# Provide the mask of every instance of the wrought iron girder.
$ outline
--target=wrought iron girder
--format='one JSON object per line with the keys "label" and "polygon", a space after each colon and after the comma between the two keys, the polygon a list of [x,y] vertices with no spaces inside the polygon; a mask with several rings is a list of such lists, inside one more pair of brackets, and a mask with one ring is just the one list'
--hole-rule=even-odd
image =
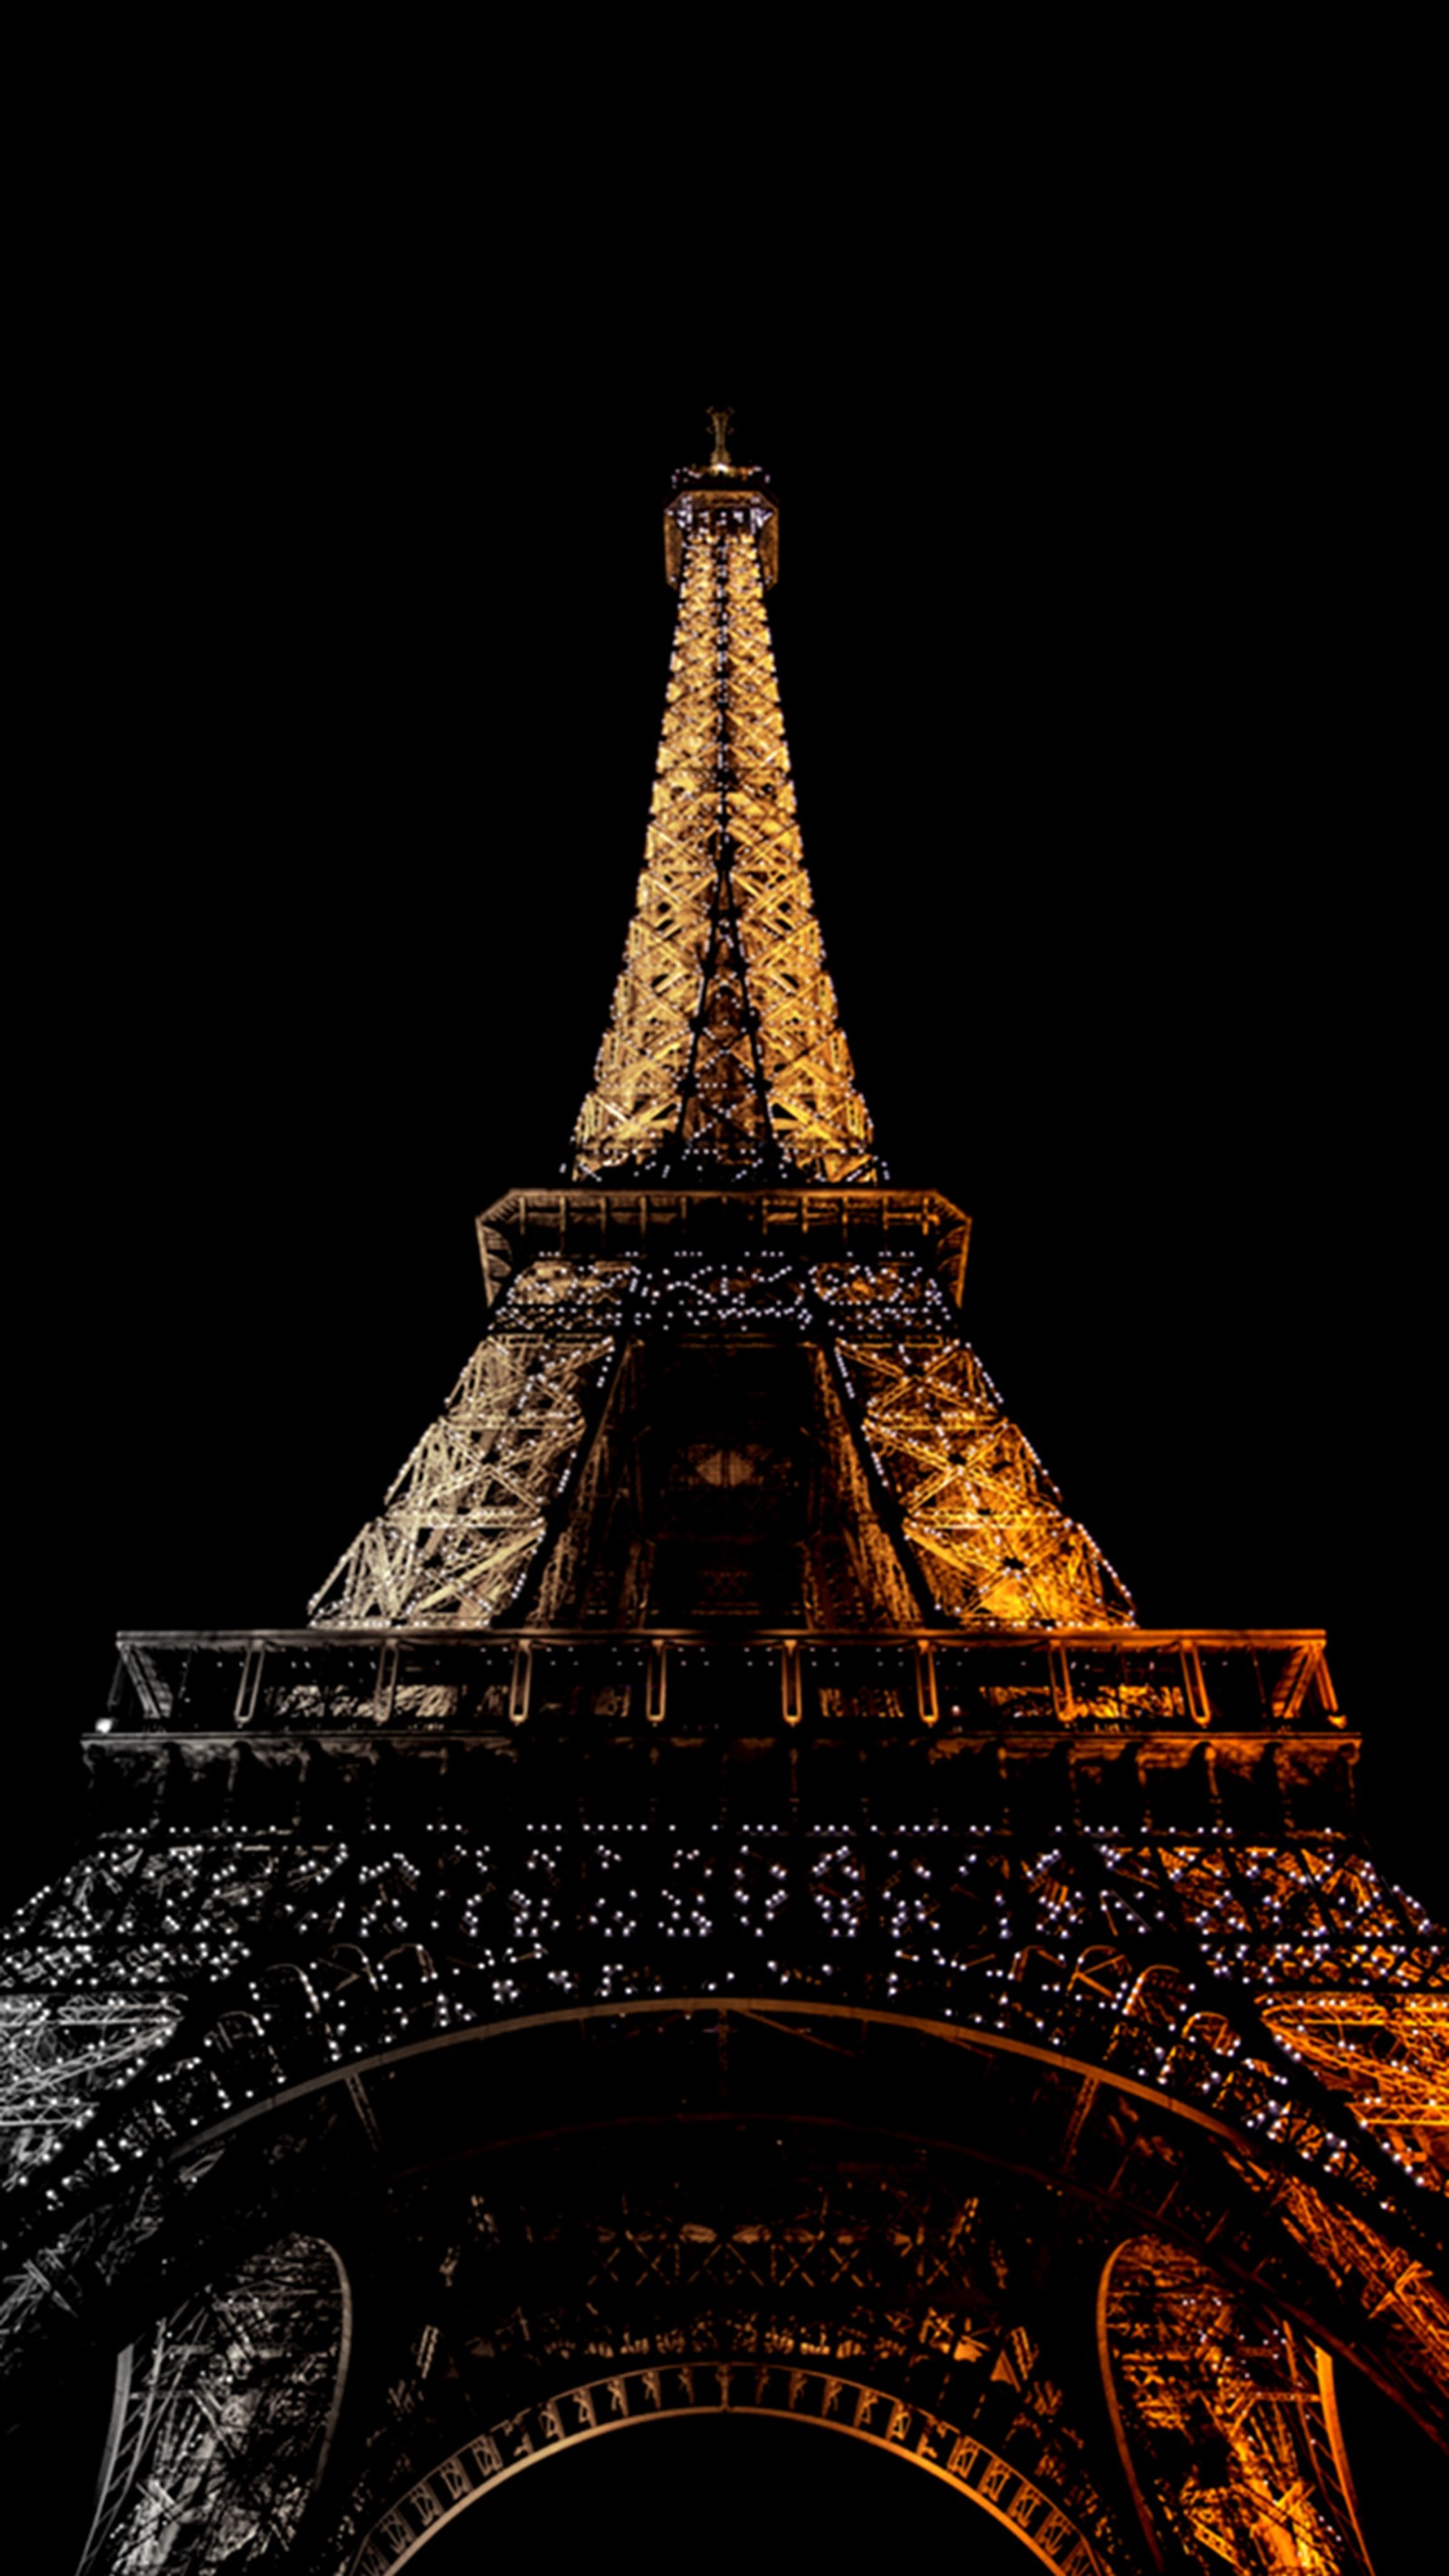
{"label": "wrought iron girder", "polygon": [[1252,1984],[1263,2029],[1306,2078],[1305,2109],[1322,2088],[1347,2101],[1364,2130],[1382,2140],[1422,2185],[1443,2195],[1449,2182],[1449,1962],[1425,1909],[1376,1872],[1363,1854],[1339,1839],[1300,1847],[1281,1843],[1255,1850],[1236,1841],[1214,1845],[1168,1844],[1161,1851],[1161,1875],[1188,1930],[1219,1972]]}
{"label": "wrought iron girder", "polygon": [[1230,2286],[1180,2246],[1143,2236],[1117,2248],[1105,2270],[1098,2306],[1102,2357],[1119,2443],[1153,2547],[1170,2535],[1191,2566],[1209,2572],[1225,2567],[1247,2576],[1372,2576],[1338,2436],[1330,2367],[1285,2321]]}
{"label": "wrought iron girder", "polygon": [[[834,1497],[876,1479],[851,1521],[874,1570],[861,1597],[865,1617],[918,1615],[933,1606],[947,1618],[996,1626],[1130,1623],[1131,1603],[1086,1533],[1065,1516],[1028,1443],[1010,1422],[919,1255],[902,1252],[866,1263],[802,1262],[765,1250],[737,1263],[679,1250],[652,1261],[537,1259],[518,1273],[494,1309],[488,1332],[448,1404],[393,1483],[383,1515],[367,1525],[313,1602],[320,1625],[491,1624],[521,1597],[562,1486],[579,1461],[590,1406],[630,1335],[725,1335],[819,1342],[840,1382],[844,1438],[830,1438]],[[598,1478],[575,1494],[566,1546],[571,1560],[587,1553]],[[621,1379],[608,1433],[619,1463],[642,1427],[620,1413]],[[565,1596],[551,1577],[543,1587],[555,1618]],[[828,1586],[812,1616],[832,1619]],[[688,1441],[692,1424],[678,1412],[678,1439]],[[644,1578],[632,1586],[637,1619]]]}
{"label": "wrought iron girder", "polygon": [[11,2182],[33,2164],[48,2161],[62,2138],[73,2138],[88,2125],[97,2104],[127,2082],[168,2040],[179,2021],[179,2006],[170,1996],[130,1986],[97,1992],[0,1993],[0,2167]]}
{"label": "wrought iron girder", "polygon": [[444,1414],[428,1429],[390,1487],[384,1512],[359,1534],[310,1605],[312,1618],[335,1626],[391,1625],[410,1618],[476,1625],[494,1621],[511,1603],[545,1533],[549,1508],[584,1436],[586,1405],[615,1349],[614,1339],[531,1340],[496,1330],[487,1335],[457,1383]]}
{"label": "wrought iron girder", "polygon": [[[1326,2277],[1360,2304],[1366,2323],[1375,2330],[1390,2368],[1398,2373],[1401,2395],[1444,2448],[1449,2446],[1449,2298],[1420,2253],[1387,2236],[1362,2213],[1328,2196],[1302,2173],[1233,2157],[1265,2206],[1276,2212],[1288,2234],[1307,2249]],[[1385,2195],[1374,2215],[1393,2223],[1394,2209]]]}
{"label": "wrought iron girder", "polygon": [[[1094,2210],[1130,2227],[1161,2224],[1208,2244],[1239,2281],[1265,2280],[1270,2296],[1314,2313],[1313,2264],[1285,2265],[1267,2222],[1272,2203],[1260,2189],[1237,2193],[1210,2134],[1154,2117],[1148,2104],[1103,2087],[1090,2123],[1089,2148],[1073,2186],[1072,2216],[1063,2218],[1049,2141],[1053,2123],[1061,2121],[1072,2092],[1070,2072],[1045,2051],[1039,2059],[983,2054],[968,2043],[950,2083],[956,2118],[977,2141],[988,2175],[1009,2166],[1021,2174],[1023,2158],[1041,2160],[1037,2182],[1050,2193],[1037,2220],[1024,2214],[1007,2238],[1023,2246],[1053,2244],[1064,2227],[1067,2242],[1091,2242]],[[451,2172],[452,2133],[444,2105],[457,2117],[464,2104],[476,2144],[479,2107],[493,2101],[518,2142],[513,2152],[527,2162],[526,2190],[535,2229],[550,2192],[527,2140],[533,2133],[541,2146],[556,2129],[560,2109],[566,2100],[577,2123],[580,2148],[593,2167],[602,2141],[614,2133],[624,2098],[647,2114],[649,2102],[638,2094],[640,2059],[628,2036],[635,2029],[650,2045],[672,2025],[623,2021],[590,2060],[606,2091],[592,2109],[583,2067],[564,2074],[534,2103],[511,2058],[507,2081],[493,2082],[446,2082],[446,2062],[430,2052],[373,2079],[371,2088],[391,2166],[411,2170],[421,2153],[442,2158]],[[844,2022],[816,2026],[821,2036],[837,2033],[824,2053],[809,2024],[772,2019],[763,2029],[753,2015],[732,2016],[729,2052],[731,2079],[752,2031],[773,2053],[757,2061],[755,2089],[769,2106],[761,2127],[773,2170],[788,2177],[793,2158],[778,2159],[772,2147],[780,2126],[782,2077],[792,2065],[791,2099],[816,2120],[831,2098],[827,2088],[817,2103],[806,2079],[822,2076],[847,2085],[847,2099],[890,2101],[895,2123],[909,2133],[920,2128],[929,2101],[936,2101],[935,2126],[945,2105],[935,2077],[926,2095],[916,2096],[906,2055],[910,2032],[877,2024],[853,2041],[854,2025]],[[941,2351],[931,2316],[942,2311],[970,2320],[982,2317],[981,2284],[972,2287],[974,2231],[953,2260],[956,2298],[904,2298],[879,2274],[879,2300],[865,2299],[856,2323],[822,2292],[797,2313],[818,2319],[817,2351],[875,2350],[903,2355]],[[723,2287],[711,2298],[689,2291],[685,2301],[694,2348],[739,2349],[734,2337],[743,2330],[751,2340],[779,2312],[776,2294],[727,2296]],[[695,2022],[694,2068],[705,2080],[705,2102],[691,2103],[671,2060],[659,2062],[656,2097],[671,2104],[674,2116],[662,2130],[646,2128],[671,2171],[678,2167],[692,2132],[683,2110],[706,2110],[720,2048],[708,2024]],[[525,2349],[577,2350],[557,2317],[542,2237]],[[663,2334],[665,2311],[619,2311],[594,2299],[591,2313],[604,2343],[583,2349],[618,2348],[618,2336]],[[1375,2347],[1373,2329],[1355,2327],[1356,2304],[1351,2295],[1341,2312],[1328,2300],[1327,2319],[1341,2346],[1351,2336],[1369,2359]],[[500,2314],[511,2313],[520,2284],[505,2268],[488,2298]],[[230,2206],[255,2200],[255,2183],[247,2180],[252,2165],[235,2169],[224,2197]],[[902,2228],[901,2257],[920,2238],[927,2211]],[[726,2209],[732,2207],[727,2182],[739,2159],[726,2150],[713,2169],[726,2178]],[[558,2031],[559,2040],[586,2038],[586,2027],[572,2017]],[[858,2158],[826,2149],[829,2165],[847,2174]],[[775,2229],[791,2225],[787,2209],[756,2212]],[[1001,2355],[1001,2342],[989,2332],[976,2337],[988,2357]],[[626,2149],[626,2171],[638,2174],[638,2143]],[[522,2035],[512,2046],[536,2047],[548,2034]],[[560,2242],[561,2281],[573,2259]],[[404,2090],[415,2078],[416,2099],[409,2111]],[[1079,2405],[1065,2409],[1066,2423],[1080,2422]],[[635,2234],[644,2222],[644,2198],[636,2209]],[[839,2212],[848,2234],[854,2226],[847,2207]],[[451,2219],[441,2231],[453,2242],[458,2232]],[[653,2278],[657,2267],[646,2264],[637,2278]],[[571,2189],[560,2196],[571,2208],[577,2195]],[[188,2223],[193,2232],[202,2213],[192,2210]],[[591,2118],[605,2127],[591,2131]]]}
{"label": "wrought iron girder", "polygon": [[622,1166],[715,1165],[723,1176],[782,1166],[808,1178],[866,1180],[876,1177],[869,1120],[856,1088],[805,875],[753,529],[716,521],[693,526],[685,540],[680,604],[643,871],[608,1030],[575,1136],[574,1172],[595,1177]]}
{"label": "wrought iron girder", "polygon": [[1286,1983],[1350,1984],[1368,1988],[1447,1983],[1441,1934],[1422,1904],[1383,1876],[1363,1851],[1341,1835],[1307,1841],[1288,1837],[1272,1842],[1238,1836],[1201,1843],[1187,1836],[1158,1846],[1161,1873],[1196,1940],[1225,1965],[1231,1965],[1244,1938],[1253,1941],[1263,1968],[1276,1960]]}
{"label": "wrought iron girder", "polygon": [[[833,1616],[827,1594],[808,1608],[809,1622],[700,1632],[629,1608],[623,1626],[570,1622],[560,1597],[495,1630],[441,1625],[125,1635],[110,1699],[86,1750],[113,1813],[133,1813],[119,1783],[139,1787],[142,1748],[224,1768],[223,1746],[313,1737],[341,1762],[343,1743],[382,1731],[420,1757],[440,1733],[482,1749],[492,1720],[581,1726],[571,1750],[586,1765],[605,1757],[595,1719],[654,1729],[663,1714],[654,1686],[667,1668],[671,1717],[709,1738],[722,1796],[740,1741],[774,1733],[863,1757],[870,1746],[901,1753],[899,1719],[912,1722],[924,1813],[1008,1825],[1041,1764],[1071,1767],[1063,1812],[1150,1851],[1156,1827],[1185,1849],[1222,1849],[1222,1826],[1235,1826],[1231,1849],[1262,1850],[1265,1831],[1287,1837],[1299,1850],[1350,1849],[1357,1742],[1330,1703],[1305,1700],[1291,1723],[1271,1717],[1274,1671],[1322,1641],[1299,1632],[951,1629],[920,1615],[904,1587],[871,1617],[872,1586],[864,1579]],[[855,1444],[841,1435],[817,1386],[806,1408],[823,1530],[886,1544]],[[624,1440],[611,1460],[610,1406],[636,1415],[641,1398],[624,1383],[648,1349],[638,1341],[628,1351],[562,1518],[555,1556],[588,1536],[601,1486],[613,1472],[636,1484],[637,1443]],[[1392,1983],[1395,1959],[1428,1974],[1436,1948],[1433,1928],[1411,1899],[1380,1882],[1382,1919],[1396,1927],[1389,1946],[1338,1941],[1337,1983]],[[1203,1942],[1227,1958],[1246,1920],[1229,1872],[1203,1916]],[[534,1680],[520,1700],[508,1680],[525,1637]],[[792,1393],[820,1375],[825,1354],[807,1343]],[[1160,1870],[1149,1882],[1152,1906],[1176,1902]],[[825,1486],[826,1468],[851,1472],[839,1492]],[[11,1940],[35,1917],[35,1903],[23,1909]],[[97,1867],[110,1869],[104,1832]]]}
{"label": "wrought iron girder", "polygon": [[836,1350],[861,1410],[862,1432],[885,1482],[900,1505],[906,1539],[921,1562],[941,1610],[950,1617],[1011,1625],[1108,1625],[1133,1619],[1131,1599],[1086,1532],[1066,1516],[1029,1443],[1005,1415],[994,1389],[968,1345],[958,1340],[889,1343],[841,1336]]}
{"label": "wrought iron girder", "polygon": [[1449,1979],[1439,1995],[1390,1989],[1367,1993],[1311,1991],[1272,1996],[1263,2002],[1263,2018],[1289,2052],[1349,2099],[1358,2118],[1369,2128],[1390,2137],[1406,2164],[1420,2164],[1431,2152],[1441,2164],[1447,2162],[1445,2132],[1449,2132]]}
{"label": "wrought iron girder", "polygon": [[196,2292],[121,2359],[106,2475],[79,2576],[149,2576],[170,2564],[184,2565],[187,2576],[218,2576],[229,2567],[286,2561],[323,2467],[347,2348],[347,2290],[336,2257],[317,2239],[294,2236],[253,2258],[223,2281]]}
{"label": "wrought iron girder", "polygon": [[609,1259],[658,1261],[681,1252],[757,1265],[770,1258],[845,1267],[842,1276],[854,1279],[913,1255],[950,1302],[939,1311],[944,1320],[959,1303],[970,1230],[966,1215],[937,1192],[856,1185],[830,1187],[798,1184],[744,1189],[701,1181],[687,1186],[592,1184],[568,1188],[511,1191],[483,1212],[478,1223],[490,1304],[510,1274],[551,1256],[606,1265]]}
{"label": "wrought iron girder", "polygon": [[363,2540],[353,2576],[391,2576],[441,2527],[504,2479],[600,2432],[702,2411],[746,2420],[757,2414],[816,2424],[891,2451],[942,2478],[1022,2538],[1053,2576],[1109,2576],[1113,2562],[1100,2535],[1097,2548],[1043,2488],[983,2441],[929,2407],[871,2379],[820,2367],[816,2355],[756,2361],[701,2349],[697,2359],[631,2367],[556,2392],[479,2432],[396,2496]]}
{"label": "wrought iron girder", "polygon": [[[1090,2249],[1101,2228],[1162,2229],[1211,2248],[1212,2260],[1375,2368],[1388,2331],[1398,2386],[1423,2391],[1423,2368],[1392,2318],[1371,2321],[1352,2277],[1328,2290],[1316,2243],[1277,2233],[1272,2168],[1250,2176],[1212,2132],[1109,2082],[1099,2088],[1069,2179],[1053,2144],[1065,2133],[1078,2082],[1055,2048],[1002,2053],[964,2033],[914,2031],[901,2021],[818,2020],[781,2006],[729,2010],[729,2021],[673,2010],[596,2025],[570,2010],[548,2029],[523,2027],[494,2074],[490,2055],[461,2083],[434,2041],[369,2075],[377,2144],[345,2118],[337,2138],[352,2137],[351,2168],[331,2166],[322,2148],[326,2085],[226,2132],[223,2160],[175,2214],[172,2258],[207,2265],[210,2228],[248,2210],[256,2227],[285,2224],[290,2190],[327,2188],[337,2207],[436,2162],[440,2189],[483,2190],[492,2217],[478,2242],[491,2265],[488,2312],[513,2315],[524,2276],[497,2267],[499,2191],[466,2163],[482,2147],[481,2112],[516,2163],[537,2256],[525,2343],[493,2344],[494,2358],[637,2347],[629,2335],[665,2336],[667,2309],[613,2308],[600,2287],[571,2312],[595,2322],[571,2329],[557,2307],[541,2214],[551,2199],[539,2158],[571,2123],[594,2192],[602,2188],[601,2150],[622,2158],[636,2241],[660,2247],[691,2215],[677,2197],[648,2215],[639,2142],[670,2177],[688,2170],[688,2140],[709,2147],[720,2108],[757,2103],[768,2198],[750,2211],[728,2130],[710,2153],[715,2233],[764,2224],[790,2263],[808,2212],[780,2192],[797,2190],[798,2156],[778,2153],[785,2103],[806,2120],[830,2189],[831,2226],[859,2271],[863,2207],[850,2205],[850,2174],[867,2171],[873,2156],[831,2144],[820,2120],[883,2115],[910,2145],[910,2188],[867,2262],[858,2310],[814,2269],[808,2292],[791,2310],[816,2355],[867,2351],[987,2379],[992,2402],[1066,2438],[1083,2423],[1080,2395],[1034,2415],[1027,2381],[1038,2369],[1009,2339],[1068,2309],[1034,2268],[1051,2245]],[[752,2351],[779,2326],[783,2287],[710,2290],[682,2279],[677,2320],[691,2350]],[[958,2176],[933,2175],[968,2221],[951,2246],[940,2209],[921,2202],[921,2136],[965,2159]],[[470,2290],[453,2320],[413,2299],[399,2328],[406,2343],[427,2320],[442,2327],[446,2355],[477,2306]],[[1038,2305],[1017,2306],[988,2248],[998,2233],[1028,2266]],[[579,2193],[561,2186],[558,2292],[577,2268]],[[999,2219],[990,2210],[1001,2190],[1046,2191],[1039,2214]],[[990,2429],[1002,2417],[965,2417],[1028,2473],[1032,2460]],[[438,2218],[440,2257],[461,2235],[450,2205]],[[645,2290],[659,2263],[642,2259],[629,2276]],[[401,2457],[418,2457],[410,2432]]]}
{"label": "wrought iron girder", "polygon": [[489,2423],[607,2368],[692,2368],[710,2353],[742,2372],[809,2369],[889,2388],[892,2405],[916,2405],[971,2431],[1002,2464],[1106,2544],[1113,2518],[1095,2482],[1092,2446],[1079,2429],[1081,2387],[1069,2396],[1057,2368],[1082,2373],[1090,2342],[1063,2330],[1071,2278],[1089,2305],[1091,2269],[1072,2252],[1053,2268],[1054,2302],[1010,2191],[988,2208],[949,2171],[926,2170],[917,2151],[894,2155],[878,2138],[794,2133],[782,2158],[778,2114],[754,2126],[617,2129],[486,2155],[468,2171],[465,2199],[452,2169],[409,2179],[393,2205],[409,2249],[390,2304],[392,2351],[401,2358],[424,2314],[437,2329],[436,2357],[425,2386],[413,2375],[405,2424],[379,2428],[349,2482],[353,2532],[409,2484],[432,2442],[439,2457]]}

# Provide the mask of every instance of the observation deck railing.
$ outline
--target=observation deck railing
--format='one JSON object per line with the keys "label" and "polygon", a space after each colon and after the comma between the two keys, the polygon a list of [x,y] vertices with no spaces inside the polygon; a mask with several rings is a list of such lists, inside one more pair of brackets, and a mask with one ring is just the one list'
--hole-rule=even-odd
{"label": "observation deck railing", "polygon": [[111,1697],[96,1727],[99,1735],[494,1735],[519,1728],[757,1733],[923,1728],[942,1736],[1299,1737],[1342,1729],[1319,1631],[859,1629],[832,1631],[723,1626],[716,1632],[657,1627],[621,1632],[426,1627],[123,1633]]}

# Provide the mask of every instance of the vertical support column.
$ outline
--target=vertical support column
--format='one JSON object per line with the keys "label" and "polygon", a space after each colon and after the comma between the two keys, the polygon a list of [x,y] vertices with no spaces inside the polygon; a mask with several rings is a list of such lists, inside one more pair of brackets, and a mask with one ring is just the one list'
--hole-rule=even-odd
{"label": "vertical support column", "polygon": [[667,1642],[661,1638],[650,1641],[646,1671],[646,1720],[652,1725],[662,1724],[665,1715],[667,1686]]}
{"label": "vertical support column", "polygon": [[1205,1729],[1211,1722],[1211,1709],[1196,1643],[1191,1639],[1182,1639],[1180,1649],[1185,1695],[1188,1711],[1195,1725]]}
{"label": "vertical support column", "polygon": [[531,1643],[521,1639],[516,1646],[510,1680],[508,1710],[510,1722],[515,1726],[523,1725],[529,1714],[531,1691],[533,1651]]}
{"label": "vertical support column", "polygon": [[386,1726],[392,1717],[395,1700],[399,1665],[399,1647],[396,1638],[388,1638],[383,1644],[380,1654],[371,1715],[373,1723],[380,1727]]}
{"label": "vertical support column", "polygon": [[919,1639],[916,1644],[914,1659],[915,1683],[917,1713],[924,1725],[933,1726],[938,1722],[939,1708],[933,1646],[928,1639]]}
{"label": "vertical support column", "polygon": [[251,1724],[256,1714],[266,1649],[264,1640],[254,1639],[247,1648],[244,1658],[233,1715],[236,1726],[240,1728]]}

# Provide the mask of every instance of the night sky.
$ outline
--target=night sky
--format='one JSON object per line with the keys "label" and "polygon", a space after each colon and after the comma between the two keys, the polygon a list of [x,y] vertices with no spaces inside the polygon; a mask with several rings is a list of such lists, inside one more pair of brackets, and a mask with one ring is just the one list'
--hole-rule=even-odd
{"label": "night sky", "polygon": [[460,316],[458,267],[328,258],[322,238],[218,218],[201,249],[153,212],[96,253],[91,411],[67,422],[49,637],[62,707],[34,974],[48,1021],[19,1073],[21,1182],[31,1218],[23,1372],[46,1406],[23,1472],[41,1615],[22,1648],[27,1875],[68,1827],[71,1740],[100,1706],[116,1628],[303,1623],[306,1603],[441,1403],[482,1328],[473,1217],[507,1187],[556,1177],[605,1020],[640,858],[672,627],[658,523],[670,466],[704,455],[707,401],[736,405],[735,452],[771,469],[783,509],[775,641],[811,876],[845,1025],[894,1180],[939,1187],[973,1214],[967,1326],[1006,1403],[1153,1623],[1324,1625],[1341,1700],[1363,1733],[1363,1810],[1384,1861],[1442,1904],[1441,1804],[1428,1786],[1440,1400],[1427,1250],[1435,1168],[1426,830],[1412,786],[1427,716],[1418,543],[1428,475],[1412,352],[1346,215],[1300,257],[1293,228],[1196,225],[1099,272],[1071,252],[1015,280],[910,264],[904,301],[878,266],[817,311],[803,269],[774,284],[770,318],[610,331],[601,275],[553,308],[490,273]]}

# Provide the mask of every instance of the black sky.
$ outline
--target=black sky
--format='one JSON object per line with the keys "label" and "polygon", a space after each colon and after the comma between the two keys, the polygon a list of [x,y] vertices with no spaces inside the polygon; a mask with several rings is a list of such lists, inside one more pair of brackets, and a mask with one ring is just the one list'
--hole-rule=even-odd
{"label": "black sky", "polygon": [[472,1219],[503,1188],[556,1175],[606,1014],[639,862],[672,624],[658,524],[670,466],[703,453],[707,401],[736,405],[737,447],[772,470],[783,507],[775,638],[811,873],[847,1030],[894,1178],[940,1186],[974,1214],[967,1325],[1006,1402],[1153,1622],[1321,1624],[1363,1750],[1364,1809],[1384,1858],[1442,1903],[1440,1802],[1426,1787],[1441,1412],[1428,1242],[1438,1135],[1423,775],[1427,437],[1409,294],[1343,173],[1305,205],[1285,179],[1161,205],[1134,227],[1115,198],[1044,229],[900,226],[891,255],[797,245],[747,292],[717,243],[708,293],[625,253],[430,249],[426,221],[330,220],[320,194],[167,196],[139,169],[114,223],[90,234],[65,396],[39,397],[50,474],[40,643],[45,790],[14,1097],[27,1244],[22,1377],[42,1416],[26,1450],[34,1619],[22,1655],[27,1874],[65,1824],[69,1743],[99,1705],[116,1628],[293,1622],[440,1403],[482,1327]]}

